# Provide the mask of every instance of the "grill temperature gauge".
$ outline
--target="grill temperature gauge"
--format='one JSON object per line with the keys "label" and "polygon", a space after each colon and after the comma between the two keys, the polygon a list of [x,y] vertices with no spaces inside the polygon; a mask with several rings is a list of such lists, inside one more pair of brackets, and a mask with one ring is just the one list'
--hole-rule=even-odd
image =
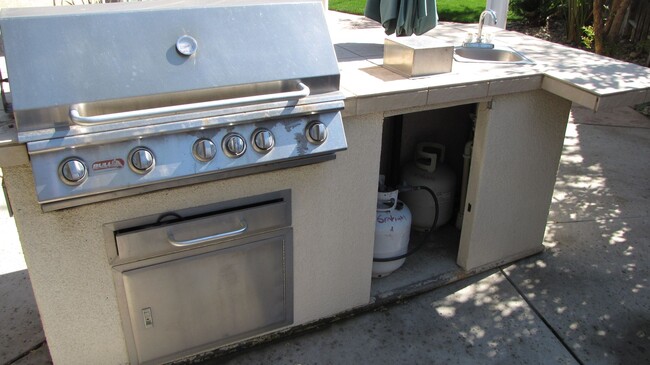
{"label": "grill temperature gauge", "polygon": [[194,54],[198,48],[198,44],[196,40],[192,37],[188,35],[184,35],[179,37],[176,43],[176,49],[181,55],[186,56],[190,56]]}

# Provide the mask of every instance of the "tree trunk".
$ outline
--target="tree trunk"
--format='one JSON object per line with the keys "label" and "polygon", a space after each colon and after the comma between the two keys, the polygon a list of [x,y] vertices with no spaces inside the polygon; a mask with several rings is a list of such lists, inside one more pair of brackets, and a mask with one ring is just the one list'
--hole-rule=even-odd
{"label": "tree trunk", "polygon": [[617,10],[620,4],[621,0],[613,0],[609,8],[609,14],[604,14],[602,15],[607,17],[604,28],[604,34],[608,34],[610,30],[612,27],[613,20]]}
{"label": "tree trunk", "polygon": [[593,0],[593,21],[594,35],[595,53],[600,54],[604,54],[603,35],[603,19],[602,15],[603,5],[603,0]]}
{"label": "tree trunk", "polygon": [[626,12],[630,5],[631,1],[629,0],[621,0],[619,7],[616,9],[616,13],[606,34],[607,40],[609,42],[614,42],[618,40],[620,31]]}
{"label": "tree trunk", "polygon": [[568,41],[576,43],[576,21],[575,12],[576,4],[574,0],[568,0],[568,5],[567,28],[567,37]]}

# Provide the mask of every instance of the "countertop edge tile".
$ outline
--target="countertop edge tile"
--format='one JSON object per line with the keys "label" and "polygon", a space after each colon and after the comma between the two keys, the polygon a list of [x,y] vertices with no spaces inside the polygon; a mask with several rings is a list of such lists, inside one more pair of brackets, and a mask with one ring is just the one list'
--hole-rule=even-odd
{"label": "countertop edge tile", "polygon": [[509,78],[507,79],[497,79],[489,82],[488,96],[492,96],[501,95],[513,93],[524,92],[537,90],[542,88],[543,74],[536,74],[538,75]]}
{"label": "countertop edge tile", "polygon": [[345,107],[341,113],[343,117],[357,115],[357,98],[355,97],[348,97],[344,100],[345,106]]}
{"label": "countertop edge tile", "polygon": [[487,81],[483,81],[481,82],[467,83],[459,85],[440,87],[433,87],[428,90],[427,105],[444,104],[464,100],[484,98],[488,96],[489,82]]}
{"label": "countertop edge tile", "polygon": [[384,95],[357,97],[357,114],[360,115],[378,112],[382,112],[399,109],[422,106],[427,104],[428,90],[417,90],[419,91],[407,92],[392,93]]}
{"label": "countertop edge tile", "polygon": [[545,75],[542,81],[542,89],[588,108],[595,111],[597,107],[598,99],[598,95],[580,88],[575,85],[551,76]]}
{"label": "countertop edge tile", "polygon": [[604,95],[599,97],[596,107],[596,110],[599,111],[607,109],[611,109],[616,107],[634,104],[639,104],[644,103],[647,99],[648,88],[643,90],[626,91],[616,94]]}

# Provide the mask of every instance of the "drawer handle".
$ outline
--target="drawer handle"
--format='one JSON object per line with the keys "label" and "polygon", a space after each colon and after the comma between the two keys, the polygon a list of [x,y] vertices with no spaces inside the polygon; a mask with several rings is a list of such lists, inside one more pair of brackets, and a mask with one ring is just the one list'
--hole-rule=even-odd
{"label": "drawer handle", "polygon": [[243,219],[240,223],[241,227],[235,230],[227,232],[217,234],[188,240],[184,240],[180,241],[175,239],[172,233],[168,231],[168,235],[167,237],[170,244],[177,247],[182,247],[194,245],[203,243],[215,240],[234,236],[239,235],[245,232],[248,228],[247,224]]}

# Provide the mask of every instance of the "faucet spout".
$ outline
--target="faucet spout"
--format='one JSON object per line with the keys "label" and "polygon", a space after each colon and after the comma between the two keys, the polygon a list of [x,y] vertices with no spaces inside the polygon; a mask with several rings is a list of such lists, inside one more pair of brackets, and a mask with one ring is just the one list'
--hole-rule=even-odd
{"label": "faucet spout", "polygon": [[490,9],[485,9],[480,15],[479,19],[477,37],[476,42],[481,44],[482,40],[482,34],[486,16],[489,15],[491,16],[493,22],[492,25],[495,25],[497,22],[497,17],[496,12]]}

